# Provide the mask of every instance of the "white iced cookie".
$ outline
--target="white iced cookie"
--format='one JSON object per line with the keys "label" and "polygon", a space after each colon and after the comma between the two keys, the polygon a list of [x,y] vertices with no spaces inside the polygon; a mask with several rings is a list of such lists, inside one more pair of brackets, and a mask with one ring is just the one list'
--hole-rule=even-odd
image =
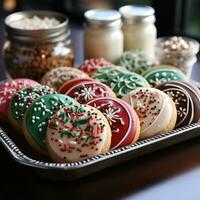
{"label": "white iced cookie", "polygon": [[123,100],[130,104],[136,112],[140,120],[141,129],[140,138],[140,139],[144,139],[158,134],[166,133],[170,131],[174,128],[176,121],[177,118],[176,109],[174,102],[163,92],[157,89],[153,88],[139,88],[134,90],[128,94],[124,96],[122,100]]}
{"label": "white iced cookie", "polygon": [[73,162],[77,161],[109,151],[110,146],[111,142],[111,130],[107,120],[101,112],[94,108],[90,106],[77,104],[78,105],[68,105],[63,108],[54,115],[49,122],[46,134],[46,144],[49,155],[53,161],[58,162]]}

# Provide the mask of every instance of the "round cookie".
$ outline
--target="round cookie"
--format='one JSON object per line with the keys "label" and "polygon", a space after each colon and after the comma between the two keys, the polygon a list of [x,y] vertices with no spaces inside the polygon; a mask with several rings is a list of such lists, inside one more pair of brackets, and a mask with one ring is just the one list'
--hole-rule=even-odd
{"label": "round cookie", "polygon": [[140,132],[140,124],[139,119],[136,113],[130,105],[120,99],[109,97],[104,97],[102,98],[98,98],[88,102],[88,105],[92,106],[96,108],[102,112],[108,121],[111,128],[112,136],[111,141],[111,145],[110,149],[114,149],[125,146],[129,145],[136,142],[138,140]]}
{"label": "round cookie", "polygon": [[27,141],[34,149],[40,153],[44,154],[46,153],[45,140],[45,136],[48,123],[48,120],[59,110],[66,105],[78,103],[73,99],[65,95],[59,94],[48,94],[34,101],[29,107],[24,116],[23,121],[23,132]]}
{"label": "round cookie", "polygon": [[78,101],[78,102],[82,104],[86,104],[89,101],[96,98],[102,97],[106,97],[110,96],[112,97],[116,97],[112,90],[106,85],[102,83],[95,81],[91,81],[87,82],[79,83],[75,85],[68,89],[65,95],[67,95],[73,98]]}
{"label": "round cookie", "polygon": [[170,97],[163,92],[157,89],[153,88],[137,88],[125,96],[124,96],[122,100],[123,100],[130,104],[132,107],[136,112],[139,118],[141,128],[140,139],[144,139],[158,134],[170,132],[174,127],[176,122],[177,114],[176,108],[174,103]]}
{"label": "round cookie", "polygon": [[158,85],[163,83],[167,81],[174,80],[187,80],[187,78],[182,71],[181,71],[174,67],[167,65],[162,65],[160,66],[154,67],[143,74],[144,77],[149,83],[152,87],[156,87]]}
{"label": "round cookie", "polygon": [[103,83],[109,86],[115,93],[119,98],[123,97],[126,93],[127,94],[134,89],[140,87],[150,87],[147,81],[141,76],[133,72],[131,72],[122,67],[117,67],[111,68],[105,67],[97,70],[96,72],[93,76],[94,79]]}
{"label": "round cookie", "polygon": [[92,81],[94,80],[91,78],[76,78],[74,79],[73,79],[64,83],[59,89],[58,92],[62,94],[65,94],[66,93],[68,89],[77,84],[80,83]]}
{"label": "round cookie", "polygon": [[79,69],[86,73],[90,76],[94,74],[98,68],[107,66],[111,66],[113,65],[112,63],[108,61],[103,58],[94,58],[86,60],[79,66]]}
{"label": "round cookie", "polygon": [[152,67],[152,63],[151,62],[147,57],[143,51],[139,50],[134,50],[130,51],[127,51],[123,53],[121,57],[117,60],[115,64],[121,66],[125,67],[128,70],[134,72],[138,74],[142,74],[146,71],[150,69]]}
{"label": "round cookie", "polygon": [[60,68],[55,68],[46,73],[41,80],[41,84],[46,85],[57,90],[66,82],[75,78],[89,78],[89,76],[85,73],[82,71],[72,67],[58,67]]}
{"label": "round cookie", "polygon": [[56,93],[54,89],[47,87],[49,86],[44,86],[40,85],[42,86],[34,86],[22,89],[13,96],[10,102],[9,109],[9,115],[8,115],[10,123],[20,132],[22,132],[22,120],[26,111],[31,104],[32,103],[38,98],[48,94],[54,94]]}
{"label": "round cookie", "polygon": [[168,81],[158,86],[158,89],[162,90],[164,92],[172,98],[175,103],[177,111],[177,115],[176,128],[188,125],[195,122],[199,121],[200,117],[200,92],[196,86],[191,83],[184,81]]}
{"label": "round cookie", "polygon": [[11,99],[15,93],[26,87],[38,85],[40,85],[39,83],[35,81],[30,79],[20,78],[21,79],[5,80],[0,82],[0,119],[4,121],[7,121],[8,119],[8,114],[9,104]]}
{"label": "round cookie", "polygon": [[74,162],[107,152],[109,151],[111,140],[111,131],[108,122],[102,113],[96,109],[88,105],[83,105],[79,104],[77,105],[68,105],[63,108],[56,113],[51,119],[48,126],[46,134],[46,143],[48,152],[53,161],[58,162]]}

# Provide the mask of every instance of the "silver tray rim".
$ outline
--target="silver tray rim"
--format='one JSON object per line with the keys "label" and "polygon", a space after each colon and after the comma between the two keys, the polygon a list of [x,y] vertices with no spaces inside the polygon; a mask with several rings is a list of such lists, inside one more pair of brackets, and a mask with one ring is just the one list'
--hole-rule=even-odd
{"label": "silver tray rim", "polygon": [[[5,148],[9,155],[17,162],[24,165],[37,169],[53,170],[60,171],[72,170],[72,171],[76,170],[96,164],[100,163],[109,159],[119,157],[135,151],[144,149],[156,144],[160,144],[165,141],[165,145],[158,147],[152,148],[151,152],[164,148],[167,146],[175,144],[195,137],[200,136],[200,121],[187,126],[173,130],[165,134],[157,135],[147,139],[139,141],[134,144],[123,147],[110,151],[106,153],[91,157],[87,159],[76,162],[68,163],[60,163],[46,162],[33,159],[23,153],[0,126],[0,142]],[[168,142],[171,140],[172,142]],[[141,156],[143,155],[138,155]]]}

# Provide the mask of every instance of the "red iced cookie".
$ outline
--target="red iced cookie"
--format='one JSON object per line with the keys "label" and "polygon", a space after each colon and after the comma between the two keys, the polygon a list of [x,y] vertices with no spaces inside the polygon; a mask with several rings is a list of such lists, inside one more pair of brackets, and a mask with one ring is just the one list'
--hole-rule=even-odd
{"label": "red iced cookie", "polygon": [[97,59],[92,58],[94,59],[85,60],[79,67],[79,69],[83,71],[89,75],[90,75],[90,76],[94,74],[99,67],[113,66],[113,64],[112,63],[108,61],[103,58],[95,58]]}
{"label": "red iced cookie", "polygon": [[66,93],[68,89],[77,84],[80,83],[91,81],[93,81],[93,79],[91,78],[76,78],[74,79],[73,79],[64,83],[59,89],[58,92],[62,94],[65,94]]}
{"label": "red iced cookie", "polygon": [[37,85],[41,85],[39,83],[35,81],[30,79],[21,78],[19,79],[7,80],[0,82],[0,119],[6,121],[7,121],[8,117],[8,109],[9,103],[14,94],[24,88]]}
{"label": "red iced cookie", "polygon": [[110,149],[115,149],[121,147],[132,144],[138,140],[140,131],[140,123],[138,117],[136,113],[130,105],[120,99],[108,97],[102,97],[104,98],[99,98],[92,100],[89,102],[87,104],[96,108],[102,112],[107,119],[111,127],[112,134],[111,145]]}
{"label": "red iced cookie", "polygon": [[69,86],[67,91],[65,94],[75,99],[80,103],[85,104],[91,100],[94,99],[101,97],[116,97],[113,91],[106,85],[102,83],[95,81],[87,81],[89,82],[78,83],[69,88]]}

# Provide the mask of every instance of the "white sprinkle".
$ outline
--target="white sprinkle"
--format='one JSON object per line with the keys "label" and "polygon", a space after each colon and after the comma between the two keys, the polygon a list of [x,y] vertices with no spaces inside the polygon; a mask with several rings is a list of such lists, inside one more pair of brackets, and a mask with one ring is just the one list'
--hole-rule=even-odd
{"label": "white sprinkle", "polygon": [[68,143],[76,145],[78,143],[75,141],[71,141]]}

